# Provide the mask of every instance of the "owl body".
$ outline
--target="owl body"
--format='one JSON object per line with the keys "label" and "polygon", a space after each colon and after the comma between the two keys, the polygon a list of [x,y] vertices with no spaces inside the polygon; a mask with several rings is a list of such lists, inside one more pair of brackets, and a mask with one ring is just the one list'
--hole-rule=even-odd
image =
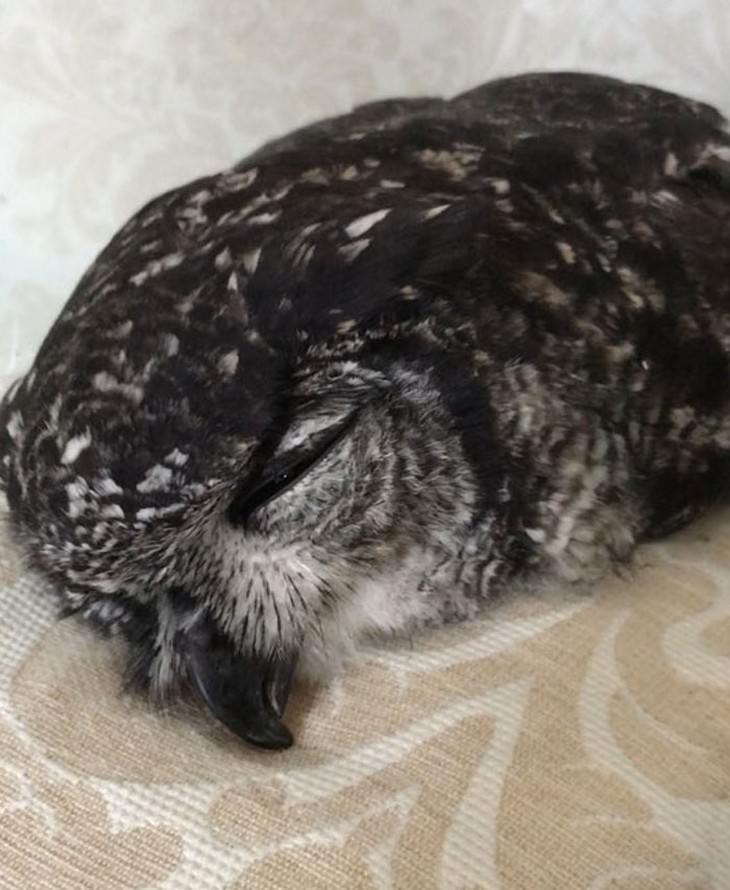
{"label": "owl body", "polygon": [[682,524],[725,489],[730,441],[730,138],[721,115],[706,106],[656,90],[589,75],[549,74],[498,80],[451,100],[421,99],[378,102],[271,142],[232,169],[168,192],[144,207],[122,228],[85,274],[41,347],[32,370],[8,392],[0,412],[0,471],[13,527],[33,562],[54,581],[68,607],[130,642],[130,674],[160,695],[191,684],[218,717],[249,741],[277,748],[292,741],[280,721],[295,664],[314,670],[334,664],[372,633],[401,633],[472,616],[497,590],[522,579],[588,581],[630,556],[637,542]]}

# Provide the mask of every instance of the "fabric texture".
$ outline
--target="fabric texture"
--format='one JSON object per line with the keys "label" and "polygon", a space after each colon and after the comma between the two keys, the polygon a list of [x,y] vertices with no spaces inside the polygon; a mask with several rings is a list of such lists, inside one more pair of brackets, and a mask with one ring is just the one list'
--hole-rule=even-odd
{"label": "fabric texture", "polygon": [[[364,659],[327,687],[297,686],[287,715],[298,744],[275,756],[248,749],[188,704],[161,713],[121,689],[122,650],[72,619],[58,623],[47,585],[22,567],[16,547],[0,534],[0,890],[31,890],[370,888],[474,890],[669,890],[730,888],[730,510],[716,512],[668,540],[642,548],[626,576],[609,578],[588,596],[567,589],[539,595],[513,594],[474,622],[405,641],[371,646]],[[168,0],[115,4],[101,0],[0,0],[0,388],[24,370],[80,273],[130,212],[163,189],[229,164],[263,141],[304,122],[383,95],[451,94],[493,76],[531,69],[580,68],[644,81],[709,100],[730,111],[730,8],[724,0],[669,0],[663,3],[533,0],[510,2],[323,0],[247,3]]]}
{"label": "fabric texture", "polygon": [[189,706],[155,714],[142,699],[120,693],[121,651],[73,621],[55,622],[51,598],[22,571],[10,546],[2,546],[0,613],[0,886],[4,888],[299,888],[535,888],[724,888],[730,885],[730,512],[702,521],[665,544],[643,548],[636,567],[626,578],[610,578],[592,595],[514,596],[477,621],[406,643],[374,646],[365,661],[325,688],[296,688],[288,717],[298,743],[287,753],[271,755],[250,750]]}

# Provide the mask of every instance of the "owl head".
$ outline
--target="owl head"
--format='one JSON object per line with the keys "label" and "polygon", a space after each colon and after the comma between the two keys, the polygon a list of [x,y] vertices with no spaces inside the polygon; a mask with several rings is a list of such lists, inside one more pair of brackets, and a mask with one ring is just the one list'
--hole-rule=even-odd
{"label": "owl head", "polygon": [[290,744],[291,736],[281,721],[295,667],[312,677],[332,672],[367,635],[399,633],[442,620],[452,591],[438,591],[428,575],[436,558],[454,557],[474,516],[476,484],[457,424],[431,371],[383,359],[368,366],[352,359],[321,361],[301,368],[293,375],[279,426],[257,444],[242,475],[223,497],[191,519],[169,556],[162,588],[153,603],[156,619],[134,649],[135,662],[158,693],[187,681],[219,719],[248,741],[273,748]]}
{"label": "owl head", "polygon": [[[67,613],[79,613],[103,630],[124,636],[129,644],[128,678],[163,700],[186,688],[194,690],[214,715],[248,742],[275,749],[293,742],[281,720],[295,670],[316,678],[332,673],[367,636],[407,632],[454,615],[454,589],[435,584],[435,568],[454,560],[472,525],[480,489],[470,452],[484,441],[485,428],[473,415],[473,383],[455,366],[425,353],[406,357],[402,344],[357,354],[310,351],[277,388],[277,401],[259,435],[247,442],[233,469],[218,464],[218,477],[185,504],[176,472],[186,455],[183,443],[145,473],[136,467],[121,488],[123,470],[118,459],[103,484],[93,451],[110,432],[94,425],[100,412],[86,415],[88,433],[68,439],[46,474],[39,471],[41,443],[29,431],[10,464],[34,466],[37,475],[12,473],[8,492],[17,531],[37,564],[64,592]],[[117,432],[144,451],[146,427],[135,418],[136,441],[125,426]],[[115,455],[134,456],[117,445]],[[58,477],[65,458],[69,473]],[[62,520],[68,524],[53,537]]]}

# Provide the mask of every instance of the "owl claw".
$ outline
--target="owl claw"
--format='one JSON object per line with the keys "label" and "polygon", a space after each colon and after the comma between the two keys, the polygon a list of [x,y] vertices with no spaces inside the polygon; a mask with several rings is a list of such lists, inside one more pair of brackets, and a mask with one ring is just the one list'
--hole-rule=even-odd
{"label": "owl claw", "polygon": [[282,718],[290,692],[296,664],[294,658],[287,661],[278,663],[274,670],[269,671],[266,684],[266,699],[271,709],[277,718]]}
{"label": "owl claw", "polygon": [[295,658],[261,658],[236,654],[232,645],[222,634],[209,628],[196,628],[187,653],[187,664],[192,686],[214,716],[243,740],[258,747],[274,750],[286,749],[293,744],[293,735],[280,721],[288,698],[295,666]]}

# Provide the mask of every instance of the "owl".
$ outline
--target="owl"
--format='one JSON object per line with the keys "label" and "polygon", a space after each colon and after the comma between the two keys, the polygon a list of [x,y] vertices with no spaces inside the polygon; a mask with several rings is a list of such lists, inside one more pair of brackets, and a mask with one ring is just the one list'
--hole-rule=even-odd
{"label": "owl", "polygon": [[249,743],[274,749],[293,743],[283,718],[294,672],[320,676],[346,663],[365,638],[402,634],[473,617],[500,592],[520,584],[587,583],[630,559],[637,543],[679,527],[727,489],[730,449],[730,133],[715,109],[662,91],[589,74],[551,73],[500,79],[455,97],[377,101],[268,143],[231,169],[195,180],[153,199],[125,224],[87,270],[42,344],[31,370],[11,387],[0,407],[0,476],[12,531],[31,563],[51,581],[65,611],[128,641],[127,680],[161,700],[192,691],[223,724]]}

